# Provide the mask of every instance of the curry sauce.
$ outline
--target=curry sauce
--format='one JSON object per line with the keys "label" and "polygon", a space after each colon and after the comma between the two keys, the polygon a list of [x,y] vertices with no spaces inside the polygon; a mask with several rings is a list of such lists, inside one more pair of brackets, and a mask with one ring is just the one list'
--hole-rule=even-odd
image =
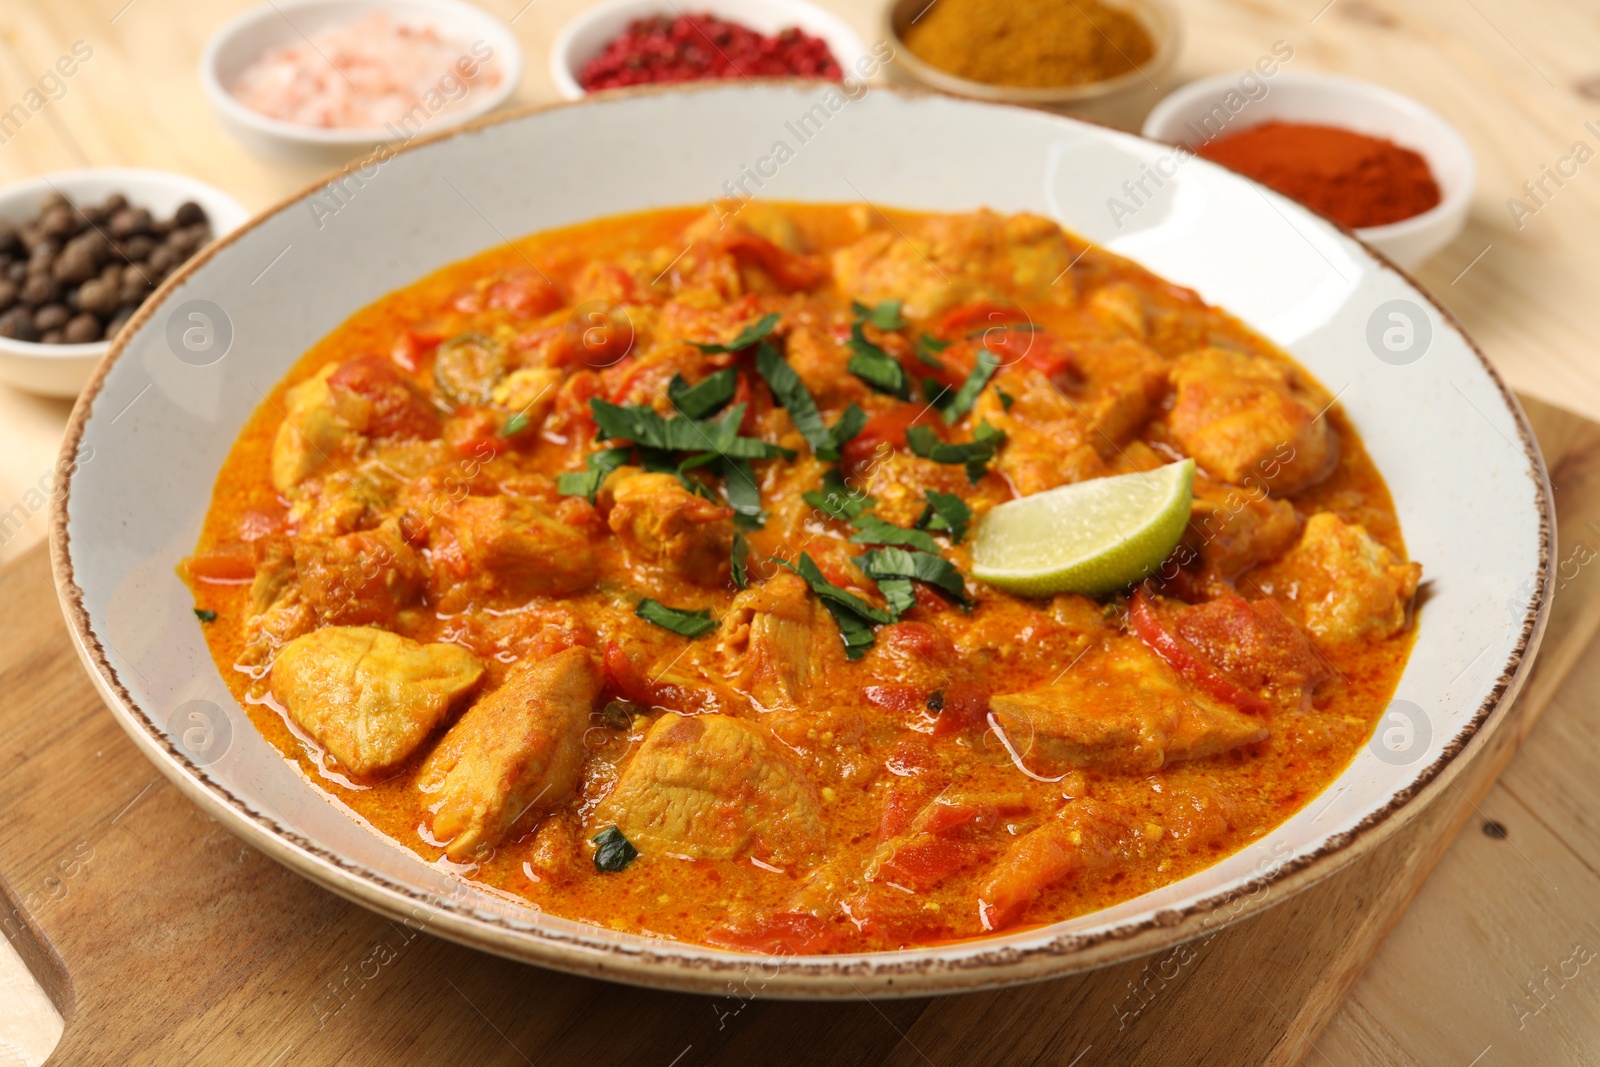
{"label": "curry sauce", "polygon": [[[744,203],[626,215],[534,235],[445,268],[361,310],[303,356],[252,416],[223,465],[195,555],[184,565],[217,667],[265,737],[315,785],[420,857],[556,915],[651,936],[768,952],[850,952],[922,945],[1072,918],[1178,880],[1262,837],[1331,783],[1370,734],[1405,667],[1416,581],[1385,484],[1333,396],[1268,341],[1183,289],[1030,215],[935,215],[838,205]],[[970,532],[1001,502],[1083,480],[1155,468],[1188,457],[1199,465],[1190,530],[1148,581],[1109,598],[1014,596],[970,578]]]}

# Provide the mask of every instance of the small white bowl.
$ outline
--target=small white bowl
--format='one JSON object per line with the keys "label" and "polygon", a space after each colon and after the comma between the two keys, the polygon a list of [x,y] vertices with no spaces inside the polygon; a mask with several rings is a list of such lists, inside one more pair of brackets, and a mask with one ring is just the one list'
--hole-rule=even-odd
{"label": "small white bowl", "polygon": [[1383,138],[1420,153],[1427,161],[1441,190],[1441,202],[1425,213],[1387,225],[1357,229],[1356,235],[1404,269],[1416,267],[1459,235],[1464,227],[1476,181],[1476,160],[1464,137],[1437,113],[1407,96],[1370,82],[1319,73],[1278,73],[1243,83],[1251,74],[1216,75],[1187,85],[1164,98],[1147,117],[1142,132],[1146,137],[1195,149],[1216,137],[1274,120],[1332,125]]}
{"label": "small white bowl", "polygon": [[707,13],[769,35],[793,26],[826,42],[845,77],[868,81],[870,60],[864,42],[848,25],[832,14],[803,0],[699,0],[683,9],[666,0],[615,0],[587,9],[564,26],[552,43],[549,66],[552,79],[561,98],[574,101],[587,95],[577,80],[582,68],[635,20],[658,15],[675,16],[689,10],[696,14]]}
{"label": "small white bowl", "polygon": [[[419,132],[431,133],[458,126],[503,104],[519,86],[523,67],[522,48],[508,26],[475,6],[454,0],[276,0],[244,12],[217,31],[204,46],[200,66],[201,83],[223,127],[250,150],[270,158],[299,163],[326,164],[342,163],[390,142],[409,140]],[[465,107],[425,117],[418,128],[326,129],[269,118],[244,105],[230,91],[243,69],[269,49],[300,43],[320,30],[352,21],[372,11],[386,12],[399,23],[431,27],[444,37],[472,45],[482,42],[492,50],[489,61],[498,65],[502,79],[492,88],[477,90]]]}
{"label": "small white bowl", "polygon": [[[179,205],[192,199],[206,211],[215,239],[240,227],[250,215],[235,199],[209,185],[179,174],[132,168],[89,168],[55,173],[0,188],[0,216],[17,223],[36,216],[39,203],[49,193],[58,191],[79,207],[99,202],[117,191],[126,196],[132,206],[145,208],[158,218],[170,217]],[[75,397],[112,344],[110,339],[87,344],[41,344],[0,337],[0,380],[25,391],[57,397]]]}

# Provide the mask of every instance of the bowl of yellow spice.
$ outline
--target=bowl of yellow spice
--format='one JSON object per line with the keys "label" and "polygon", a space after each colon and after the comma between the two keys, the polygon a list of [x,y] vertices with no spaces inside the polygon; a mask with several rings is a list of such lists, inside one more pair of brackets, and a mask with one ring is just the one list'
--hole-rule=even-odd
{"label": "bowl of yellow spice", "polygon": [[942,92],[983,100],[1043,107],[1114,126],[1133,129],[1163,94],[1162,80],[1177,55],[1180,32],[1175,9],[1160,0],[895,0],[886,10],[887,32],[897,47],[897,64],[915,79]]}

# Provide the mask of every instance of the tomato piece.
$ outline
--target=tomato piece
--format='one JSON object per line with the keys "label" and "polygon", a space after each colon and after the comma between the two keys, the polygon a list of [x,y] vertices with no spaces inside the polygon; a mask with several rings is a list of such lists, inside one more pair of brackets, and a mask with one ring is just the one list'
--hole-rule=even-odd
{"label": "tomato piece", "polygon": [[248,543],[253,542],[265,536],[281,532],[286,523],[287,514],[281,507],[270,511],[251,508],[244,511],[239,518],[239,536],[241,541]]}
{"label": "tomato piece", "polygon": [[907,447],[906,432],[914,425],[929,425],[938,430],[934,420],[928,417],[928,409],[909,404],[900,404],[871,416],[859,434],[844,445],[841,451],[842,460],[846,466],[862,465],[884,448],[903,449]]}
{"label": "tomato piece", "polygon": [[900,847],[879,868],[882,877],[918,891],[933,887],[966,864],[971,850],[962,842],[934,836]]}
{"label": "tomato piece", "polygon": [[1013,305],[1003,305],[990,301],[977,301],[954,307],[941,316],[934,331],[947,340],[955,340],[976,331],[1011,323],[1028,322],[1029,318],[1022,309]]}
{"label": "tomato piece", "polygon": [[341,365],[328,379],[329,388],[341,389],[365,398],[372,405],[366,431],[370,436],[416,439],[438,438],[440,431],[439,416],[413,386],[387,358],[369,355],[355,358]]}
{"label": "tomato piece", "polygon": [[255,565],[253,553],[247,550],[224,550],[191,557],[184,561],[184,568],[194,580],[208,584],[237,585],[250,583],[255,577]]}
{"label": "tomato piece", "polygon": [[542,275],[529,271],[517,271],[490,285],[486,294],[488,307],[506,310],[525,318],[536,317],[554,310],[562,305],[563,299],[558,289]]}
{"label": "tomato piece", "polygon": [[763,237],[752,234],[735,232],[723,238],[720,246],[741,262],[759,267],[781,286],[789,290],[808,289],[820,284],[827,274],[827,266],[820,257],[789,252]]}
{"label": "tomato piece", "polygon": [[429,335],[419,335],[411,331],[406,331],[397,338],[390,352],[390,359],[405,371],[414,372],[420,368],[427,355],[437,348],[443,338]]}
{"label": "tomato piece", "polygon": [[926,707],[927,692],[919,687],[903,684],[868,685],[862,689],[862,696],[870,705],[886,710],[896,712],[920,711]]}
{"label": "tomato piece", "polygon": [[445,424],[445,438],[458,455],[475,457],[481,460],[487,460],[510,449],[511,444],[502,434],[505,416],[497,412],[479,408],[469,408],[458,411],[455,417]]}
{"label": "tomato piece", "polygon": [[1160,616],[1146,590],[1142,586],[1135,594],[1130,607],[1130,620],[1135,633],[1159,656],[1181,675],[1210,695],[1250,713],[1263,714],[1269,710],[1265,700],[1237,684],[1222,671],[1210,663],[1193,645],[1170,630]]}
{"label": "tomato piece", "polygon": [[955,646],[947,634],[936,626],[921,622],[903,621],[882,627],[879,631],[879,640],[897,650],[902,650],[922,661],[934,666],[951,666],[957,659]]}
{"label": "tomato piece", "polygon": [[589,301],[575,309],[564,328],[567,348],[586,366],[597,369],[613,366],[629,354],[634,346],[635,333],[632,321],[624,309],[604,301]]}
{"label": "tomato piece", "polygon": [[948,684],[938,696],[941,708],[933,727],[933,736],[942,737],[987,725],[990,695],[988,689],[975,683],[964,681],[955,681]]}

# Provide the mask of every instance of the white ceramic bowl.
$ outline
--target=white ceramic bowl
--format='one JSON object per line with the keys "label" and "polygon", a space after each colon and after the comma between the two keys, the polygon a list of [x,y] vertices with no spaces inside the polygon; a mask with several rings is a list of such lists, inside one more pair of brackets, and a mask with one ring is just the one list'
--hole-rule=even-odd
{"label": "white ceramic bowl", "polygon": [[[148,208],[158,218],[169,217],[182,202],[193,200],[206,210],[215,238],[237,229],[250,215],[239,203],[220,190],[186,176],[159,171],[127,168],[91,168],[59,172],[0,188],[0,216],[17,223],[35,216],[41,199],[56,190],[79,206],[101,202],[112,192],[123,192],[133,206]],[[112,344],[109,340],[86,344],[45,345],[0,337],[0,381],[29,392],[58,397],[75,397]]]}
{"label": "white ceramic bowl", "polygon": [[[549,915],[466,882],[373,831],[336,806],[252,727],[213,664],[175,564],[194,547],[218,469],[269,385],[352,312],[435,269],[518,235],[620,212],[707,202],[739,167],[770,152],[786,122],[820,104],[828,88],[793,83],[615,94],[497,121],[404,150],[331,220],[291,200],[190,265],[129,326],[76,408],[63,446],[66,474],[52,512],[52,559],[69,630],[104,699],[143,751],[194,800],[246,841],[335,891],[437,934],[530,962],[610,979],[716,993],[735,980],[759,996],[845,997],[956,992],[1050,977],[1150,952],[1267,907],[1365,852],[1452,784],[1465,762],[1482,751],[1527,674],[1545,621],[1552,580],[1553,503],[1539,454],[1515,401],[1452,319],[1401,274],[1315,214],[1203,160],[1185,166],[1143,210],[1117,227],[1104,210],[1107,196],[1171,148],[1039,111],[877,88],[838,112],[781,166],[762,191],[774,199],[1040,212],[1226,307],[1290,351],[1339,398],[1391,489],[1408,544],[1429,582],[1413,653],[1381,729],[1326,793],[1245,849],[1192,876],[1095,914],[977,941],[885,953],[773,960],[633,935]],[[198,314],[213,328],[210,348],[186,352],[172,338]],[[639,165],[618,167],[613,154],[570,151],[597,138],[626,146]]]}
{"label": "white ceramic bowl", "polygon": [[930,7],[930,0],[894,0],[883,9],[884,30],[895,49],[895,65],[913,79],[939,91],[985,101],[1039,107],[1122,129],[1135,129],[1166,89],[1166,78],[1182,47],[1181,21],[1177,9],[1165,0],[1115,0],[1115,6],[1124,7],[1138,18],[1153,40],[1152,57],[1136,70],[1091,84],[1056,88],[1003,86],[961,78],[922,60],[905,45],[902,38],[909,25]]}
{"label": "white ceramic bowl", "polygon": [[793,26],[825,41],[846,77],[863,70],[856,65],[867,58],[867,50],[859,36],[838,17],[803,0],[699,0],[679,7],[668,0],[614,0],[587,8],[563,27],[551,45],[549,65],[551,77],[562,99],[577,100],[587,94],[577,81],[582,68],[634,20],[659,15],[675,16],[685,11],[697,14],[708,13],[769,35]]}
{"label": "white ceramic bowl", "polygon": [[[1385,138],[1419,153],[1428,161],[1441,190],[1441,202],[1425,213],[1388,225],[1358,229],[1355,234],[1407,270],[1420,264],[1459,235],[1465,224],[1476,182],[1476,160],[1464,137],[1437,113],[1407,96],[1376,84],[1328,74],[1279,72],[1268,78],[1256,78],[1247,94],[1239,74],[1218,75],[1190,83],[1162,100],[1147,117],[1141,132],[1153,139],[1194,149],[1223,132],[1236,132],[1270,120],[1334,125]],[[1229,111],[1229,94],[1237,109]]]}
{"label": "white ceramic bowl", "polygon": [[[503,104],[520,85],[524,54],[510,27],[477,7],[459,0],[275,0],[237,16],[214,34],[203,49],[199,72],[202,85],[223,127],[249,149],[266,157],[299,163],[326,164],[342,163],[385,144],[456,127]],[[325,28],[350,22],[373,10],[387,12],[399,23],[432,27],[446,38],[460,41],[469,48],[481,42],[492,50],[488,61],[498,65],[502,77],[495,87],[472,89],[472,97],[463,108],[420,115],[416,122],[399,131],[384,129],[322,129],[269,118],[245,106],[229,91],[244,68],[268,49],[295,44]]]}

